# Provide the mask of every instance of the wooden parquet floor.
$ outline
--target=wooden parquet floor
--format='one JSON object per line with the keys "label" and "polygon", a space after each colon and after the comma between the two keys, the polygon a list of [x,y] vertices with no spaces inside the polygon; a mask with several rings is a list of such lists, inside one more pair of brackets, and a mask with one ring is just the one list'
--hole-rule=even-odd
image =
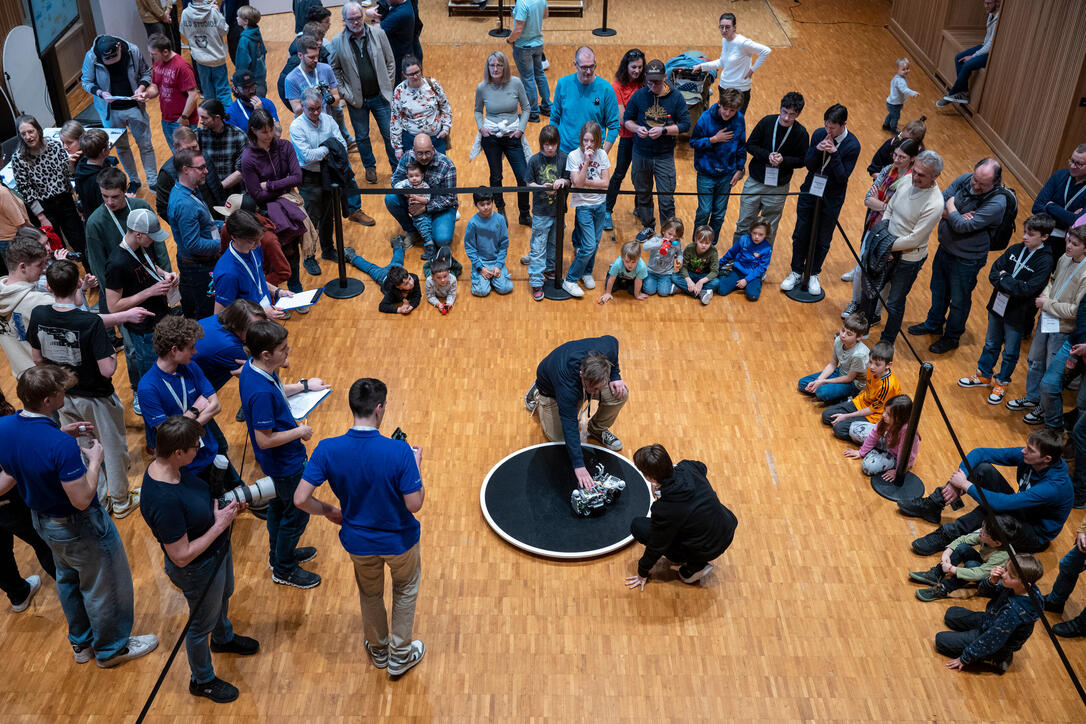
{"label": "wooden parquet floor", "polygon": [[[822,276],[828,298],[818,305],[795,305],[775,289],[787,269],[795,202],[789,200],[763,298],[755,304],[733,296],[703,307],[690,298],[595,301],[535,304],[517,259],[528,249],[528,229],[514,225],[509,260],[516,287],[509,297],[471,298],[465,278],[456,308],[445,318],[426,305],[407,318],[377,313],[377,286],[349,301],[322,300],[311,313],[288,321],[294,353],[287,378],[321,376],[335,391],[310,419],[318,438],[340,434],[350,425],[345,391],[361,375],[382,378],[391,387],[385,427],[402,427],[424,449],[423,572],[415,634],[428,643],[425,661],[394,684],[366,660],[351,565],[328,521],[312,519],[302,542],[321,551],[310,567],[324,577],[320,588],[304,592],[271,583],[264,523],[244,514],[234,527],[236,586],[230,613],[237,631],[261,640],[261,653],[249,658],[216,656],[217,674],[242,689],[238,702],[220,706],[187,694],[188,667],[182,650],[152,708],[149,721],[446,720],[691,720],[1082,721],[1082,705],[1040,627],[1005,675],[949,672],[931,645],[947,604],[917,602],[906,573],[932,564],[908,551],[909,540],[930,530],[875,494],[819,419],[816,406],[795,391],[795,379],[824,365],[850,289],[836,278],[854,262],[838,236]],[[520,553],[491,532],[479,511],[478,489],[489,468],[511,451],[544,439],[520,403],[540,358],[563,340],[607,333],[617,335],[631,399],[615,428],[629,454],[644,443],[663,442],[675,457],[706,461],[715,489],[740,520],[736,541],[701,587],[687,587],[664,573],[639,594],[622,587],[641,552],[639,545],[599,560],[557,563]],[[608,78],[628,44],[664,60],[693,46],[713,55],[719,43],[712,28],[721,9],[739,13],[741,31],[757,39],[786,35],[755,79],[749,127],[786,92],[799,89],[808,101],[800,120],[812,130],[829,104],[843,101],[864,150],[841,219],[850,236],[858,236],[867,184],[863,169],[880,142],[886,90],[900,46],[885,29],[890,3],[852,0],[726,4],[687,0],[677,12],[667,4],[612,2],[611,15],[624,43],[599,46],[599,72]],[[158,633],[161,648],[143,660],[109,671],[73,664],[54,585],[48,581],[26,614],[0,613],[4,721],[133,721],[186,619],[187,606],[162,571],[162,554],[137,514],[119,522],[135,581],[136,633]],[[485,160],[468,163],[473,95],[487,53],[507,46],[444,16],[443,2],[424,4],[426,71],[443,83],[455,106],[453,157],[463,184],[487,182]],[[934,383],[965,447],[1022,444],[1028,429],[1018,418],[953,383],[973,370],[982,344],[987,283],[980,282],[963,346],[935,359]],[[903,120],[928,115],[928,144],[946,158],[943,186],[990,151],[957,113],[935,113],[937,88],[919,72],[909,78],[921,96],[907,104]],[[923,441],[915,471],[931,487],[947,479],[958,459],[936,409],[929,404],[921,424]],[[348,223],[346,243],[383,264],[395,223],[371,196],[362,205],[379,220],[371,230]],[[233,383],[223,390],[221,424],[247,480],[259,477],[241,425],[231,420],[239,402]],[[591,1],[579,31],[549,37],[550,81],[572,70],[572,52],[599,20]],[[637,231],[628,196],[617,207],[615,241],[607,233],[598,252],[601,270]],[[290,16],[266,17],[270,79],[278,73],[291,33]],[[1046,592],[1083,513],[1076,510],[1055,545],[1041,556]],[[144,470],[141,421],[128,413],[133,486]],[[929,301],[925,267],[909,300],[905,324],[920,321]],[[916,385],[917,362],[900,344],[894,369],[908,392]],[[679,189],[693,190],[692,151],[679,147]],[[1074,639],[1064,646],[1079,674],[1086,674],[1086,647]],[[682,25],[699,30],[654,45],[654,30]],[[37,569],[29,549],[15,546],[25,576]],[[677,211],[692,227],[694,199],[681,197]],[[154,118],[159,162],[169,156]],[[14,380],[2,372],[0,387],[14,399]],[[1009,394],[1024,387],[1024,358]],[[1074,616],[1086,598],[1080,590],[1067,609]],[[735,222],[737,202],[732,203],[725,231]],[[421,271],[417,249],[407,265]],[[462,220],[454,250],[461,255]]]}

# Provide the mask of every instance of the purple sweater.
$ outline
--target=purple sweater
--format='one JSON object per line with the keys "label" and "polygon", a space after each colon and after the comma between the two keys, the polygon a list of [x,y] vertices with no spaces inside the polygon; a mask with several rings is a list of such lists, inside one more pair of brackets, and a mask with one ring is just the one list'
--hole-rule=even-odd
{"label": "purple sweater", "polygon": [[[246,190],[258,204],[265,205],[298,186],[302,180],[302,174],[293,145],[289,142],[282,139],[276,139],[267,152],[252,145],[246,146],[241,155],[241,171]],[[261,187],[262,180],[267,182],[266,190]]]}

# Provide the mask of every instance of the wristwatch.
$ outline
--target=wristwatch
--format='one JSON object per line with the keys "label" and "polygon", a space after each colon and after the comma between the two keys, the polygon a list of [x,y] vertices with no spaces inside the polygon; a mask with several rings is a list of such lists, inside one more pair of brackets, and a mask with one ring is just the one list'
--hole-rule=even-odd
{"label": "wristwatch", "polygon": [[199,415],[199,411],[194,405],[189,407],[186,411],[191,413],[195,416],[198,417]]}
{"label": "wristwatch", "polygon": [[308,378],[301,378],[299,381],[302,386],[304,392],[310,391]]}

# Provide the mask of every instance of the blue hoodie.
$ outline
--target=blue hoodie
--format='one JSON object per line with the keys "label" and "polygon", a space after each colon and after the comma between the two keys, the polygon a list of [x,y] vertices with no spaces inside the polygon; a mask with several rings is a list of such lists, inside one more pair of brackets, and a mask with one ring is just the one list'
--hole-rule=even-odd
{"label": "blue hoodie", "polygon": [[[1050,541],[1058,535],[1071,512],[1074,495],[1073,487],[1066,462],[1059,459],[1039,472],[1024,463],[1023,448],[1019,446],[1010,448],[977,448],[970,451],[966,457],[972,469],[984,461],[996,466],[1016,466],[1020,492],[1014,494],[983,490],[983,496],[994,513],[1015,512],[1023,520],[1031,524],[1039,537]],[[966,493],[980,502],[982,496],[972,484]],[[1021,488],[1028,474],[1029,485],[1025,490]]]}
{"label": "blue hoodie", "polygon": [[755,244],[750,234],[743,234],[720,260],[721,269],[728,263],[734,263],[734,270],[743,275],[748,283],[761,278],[769,268],[773,246],[766,238],[761,243]]}
{"label": "blue hoodie", "polygon": [[[694,167],[698,174],[719,179],[732,176],[736,171],[744,170],[746,159],[746,141],[745,120],[743,114],[737,111],[735,115],[726,122],[721,119],[718,102],[701,114],[690,136],[689,145],[694,148]],[[709,139],[721,130],[730,130],[734,134],[730,141],[712,144]]]}

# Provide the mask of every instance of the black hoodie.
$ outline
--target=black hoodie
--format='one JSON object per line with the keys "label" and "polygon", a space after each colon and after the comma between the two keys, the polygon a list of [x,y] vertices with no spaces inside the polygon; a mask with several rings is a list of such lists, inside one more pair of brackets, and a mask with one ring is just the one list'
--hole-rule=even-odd
{"label": "black hoodie", "polygon": [[652,504],[650,538],[643,555],[638,563],[638,575],[647,578],[653,566],[672,546],[679,545],[699,555],[707,561],[717,557],[731,544],[737,524],[736,516],[720,502],[706,476],[707,470],[705,464],[699,461],[683,460],[674,466],[673,477],[660,482],[660,498]]}

